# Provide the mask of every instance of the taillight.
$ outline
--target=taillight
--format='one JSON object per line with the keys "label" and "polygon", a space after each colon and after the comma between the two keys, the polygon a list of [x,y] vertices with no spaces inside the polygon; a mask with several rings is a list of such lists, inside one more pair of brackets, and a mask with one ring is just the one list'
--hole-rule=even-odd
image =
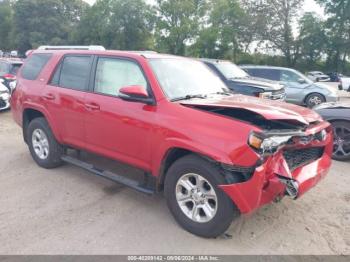
{"label": "taillight", "polygon": [[2,76],[4,77],[3,78],[8,81],[12,81],[16,80],[16,76],[11,74],[6,74]]}

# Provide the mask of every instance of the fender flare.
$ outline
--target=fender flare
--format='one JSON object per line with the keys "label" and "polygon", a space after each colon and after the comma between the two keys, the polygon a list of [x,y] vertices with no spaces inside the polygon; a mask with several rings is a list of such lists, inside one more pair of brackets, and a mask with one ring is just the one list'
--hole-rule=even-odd
{"label": "fender flare", "polygon": [[62,142],[62,138],[61,138],[58,126],[55,123],[52,118],[50,114],[46,109],[45,107],[34,103],[27,102],[23,105],[22,116],[22,128],[24,129],[23,117],[25,110],[30,109],[35,110],[43,114],[49,125],[57,141],[61,143]]}

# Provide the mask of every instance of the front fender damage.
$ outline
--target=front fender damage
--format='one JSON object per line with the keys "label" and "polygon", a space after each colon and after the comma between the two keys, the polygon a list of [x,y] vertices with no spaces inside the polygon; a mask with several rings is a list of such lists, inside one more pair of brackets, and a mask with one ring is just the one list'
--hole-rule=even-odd
{"label": "front fender damage", "polygon": [[224,185],[219,186],[232,200],[236,205],[242,214],[247,214],[252,212],[262,206],[281,199],[286,195],[290,196],[291,198],[296,199],[300,197],[319,182],[328,173],[331,163],[333,134],[330,130],[325,141],[312,144],[313,147],[306,147],[293,148],[295,154],[302,154],[314,149],[319,150],[320,155],[315,155],[315,159],[300,163],[295,169],[287,160],[286,150],[282,149],[276,153],[267,157],[263,163],[255,169],[255,171],[250,179],[240,183]]}

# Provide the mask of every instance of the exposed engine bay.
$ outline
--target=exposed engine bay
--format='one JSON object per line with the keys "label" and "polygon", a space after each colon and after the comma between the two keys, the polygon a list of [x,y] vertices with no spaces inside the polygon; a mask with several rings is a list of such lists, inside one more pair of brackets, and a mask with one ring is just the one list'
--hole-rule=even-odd
{"label": "exposed engine bay", "polygon": [[252,111],[242,108],[227,108],[207,106],[197,106],[191,106],[200,110],[206,111],[228,117],[248,123],[267,131],[279,130],[290,131],[303,131],[307,129],[309,125],[306,125],[297,121],[283,120],[267,120],[261,115]]}

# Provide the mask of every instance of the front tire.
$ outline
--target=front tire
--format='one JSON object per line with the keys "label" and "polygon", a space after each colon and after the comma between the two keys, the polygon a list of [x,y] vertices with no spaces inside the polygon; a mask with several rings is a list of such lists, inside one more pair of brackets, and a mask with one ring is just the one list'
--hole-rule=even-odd
{"label": "front tire", "polygon": [[342,121],[336,121],[332,123],[332,124],[334,132],[334,141],[333,158],[334,160],[343,161],[350,160],[350,122]]}
{"label": "front tire", "polygon": [[168,170],[165,181],[165,195],[168,206],[175,219],[183,228],[189,232],[202,237],[211,238],[221,235],[228,229],[231,224],[233,219],[239,217],[240,213],[238,209],[232,201],[222,190],[218,188],[218,185],[226,184],[224,176],[220,174],[220,170],[215,166],[199,156],[193,155],[188,155],[176,161]]}
{"label": "front tire", "polygon": [[54,136],[48,123],[45,118],[41,117],[40,118],[36,118],[30,122],[27,128],[26,132],[29,149],[33,159],[39,166],[47,169],[51,169],[62,165],[61,157],[64,151],[63,146],[58,143]]}

